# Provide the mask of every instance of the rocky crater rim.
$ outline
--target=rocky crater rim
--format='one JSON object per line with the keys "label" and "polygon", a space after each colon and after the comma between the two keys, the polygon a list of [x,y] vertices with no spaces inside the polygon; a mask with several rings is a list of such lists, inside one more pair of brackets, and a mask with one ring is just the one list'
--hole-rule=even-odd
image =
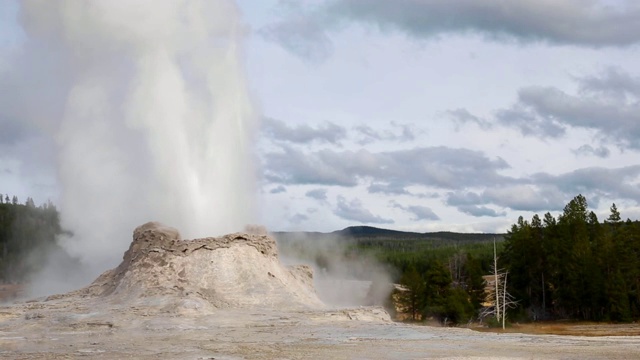
{"label": "rocky crater rim", "polygon": [[225,235],[218,237],[208,237],[189,240],[183,240],[178,230],[174,228],[164,225],[158,222],[148,222],[136,228],[133,234],[133,241],[124,256],[124,260],[134,260],[138,255],[151,252],[165,252],[177,256],[187,256],[195,251],[202,250],[214,250],[222,248],[227,248],[239,244],[253,247],[259,252],[268,257],[278,257],[276,241],[271,237],[265,234],[247,233],[234,233]]}

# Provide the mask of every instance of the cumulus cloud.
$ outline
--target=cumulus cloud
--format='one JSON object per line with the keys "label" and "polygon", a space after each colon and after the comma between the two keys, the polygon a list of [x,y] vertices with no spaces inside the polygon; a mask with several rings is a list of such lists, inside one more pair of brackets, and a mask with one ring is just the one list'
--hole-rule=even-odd
{"label": "cumulus cloud", "polygon": [[465,149],[441,147],[427,147],[376,153],[365,150],[353,151],[336,151],[328,149],[312,152],[305,152],[299,149],[284,148],[282,152],[273,152],[265,155],[265,171],[267,179],[278,183],[354,186],[364,179],[369,179],[378,183],[395,184],[398,192],[401,186],[418,185],[446,189],[455,189],[467,186],[484,185],[488,183],[503,184],[513,182],[514,179],[498,174],[500,170],[510,168],[502,158],[491,159],[482,152]]}
{"label": "cumulus cloud", "polygon": [[[593,131],[600,140],[612,143],[622,148],[640,150],[640,82],[640,78],[616,69],[609,69],[597,75],[576,79],[580,90],[574,95],[554,87],[530,86],[519,89],[517,102],[508,108],[496,110],[493,123],[519,130],[523,135],[544,138],[563,138],[570,129],[584,129]],[[463,108],[448,112],[459,122],[476,122],[483,121]],[[583,147],[576,152],[582,154],[590,153],[602,157],[608,156],[608,150],[602,147],[598,149]]]}
{"label": "cumulus cloud", "polygon": [[492,187],[488,188],[481,194],[486,204],[490,203],[520,211],[535,211],[556,210],[563,209],[565,196],[552,187],[536,185],[535,182],[533,184],[521,185],[515,185],[503,187]]}
{"label": "cumulus cloud", "polygon": [[409,192],[402,183],[384,183],[376,182],[378,183],[373,183],[367,188],[368,192],[373,194],[378,193],[390,195],[403,195],[410,194]]}
{"label": "cumulus cloud", "polygon": [[598,167],[583,168],[557,175],[541,173],[519,179],[520,184],[513,184],[499,187],[488,185],[482,191],[476,192],[463,190],[447,192],[444,204],[454,207],[460,211],[475,216],[500,216],[504,214],[489,207],[489,206],[512,209],[518,211],[541,212],[562,210],[567,201],[580,193],[588,197],[592,204],[597,204],[600,198],[614,199],[619,198],[628,199],[640,204],[640,189],[637,184],[640,179],[640,165],[610,169]]}
{"label": "cumulus cloud", "polygon": [[484,201],[478,193],[472,192],[460,192],[462,193],[454,192],[448,192],[446,199],[446,204],[452,206],[461,206],[477,204],[484,203]]}
{"label": "cumulus cloud", "polygon": [[293,224],[298,225],[302,223],[307,221],[309,218],[307,215],[299,213],[298,213],[288,219]]}
{"label": "cumulus cloud", "polygon": [[520,103],[532,110],[538,122],[552,126],[568,126],[595,130],[605,137],[617,142],[626,147],[640,148],[640,144],[637,140],[640,136],[640,103],[636,102],[621,103],[617,101],[610,101],[606,98],[589,95],[581,96],[572,95],[555,88],[545,87],[528,87],[520,91],[519,98]]}
{"label": "cumulus cloud", "polygon": [[631,75],[615,67],[609,67],[600,74],[575,79],[579,82],[582,93],[592,94],[596,93],[613,96],[612,97],[625,99],[630,96],[636,97],[636,98],[640,96],[640,77]]}
{"label": "cumulus cloud", "polygon": [[320,9],[316,8],[307,9],[303,8],[301,4],[290,1],[281,1],[279,9],[282,11],[282,15],[285,20],[268,25],[260,30],[260,34],[267,39],[279,43],[287,50],[299,56],[313,61],[326,59],[332,52],[333,47],[328,28],[332,27],[333,21],[331,17]]}
{"label": "cumulus cloud", "polygon": [[494,217],[503,216],[505,213],[499,213],[495,210],[484,206],[480,206],[477,204],[486,204],[487,202],[478,193],[469,192],[458,194],[459,193],[449,192],[445,201],[448,206],[453,206],[461,212],[467,214],[477,217],[487,216]]}
{"label": "cumulus cloud", "polygon": [[457,207],[458,210],[469,215],[477,217],[499,217],[507,215],[505,212],[498,212],[495,210],[488,207],[483,206],[469,205],[463,205]]}
{"label": "cumulus cloud", "polygon": [[270,181],[292,184],[340,185],[341,186],[354,186],[358,184],[357,177],[353,174],[345,171],[346,164],[339,158],[339,154],[331,150],[321,150],[311,154],[307,154],[300,150],[289,147],[283,147],[282,151],[269,153],[264,156],[265,160],[265,178]]}
{"label": "cumulus cloud", "polygon": [[602,146],[595,148],[590,145],[586,144],[572,151],[579,156],[594,156],[602,158],[606,158],[610,156],[610,151],[607,147]]}
{"label": "cumulus cloud", "polygon": [[422,206],[413,205],[405,208],[405,210],[411,213],[415,216],[413,220],[440,220],[440,217],[428,207]]}
{"label": "cumulus cloud", "polygon": [[552,119],[541,117],[529,105],[522,101],[508,109],[501,109],[496,112],[496,119],[499,124],[517,129],[525,136],[533,136],[547,138],[560,138],[566,134],[566,129],[563,125]]}
{"label": "cumulus cloud", "polygon": [[300,144],[304,144],[315,141],[322,143],[326,143],[337,144],[346,137],[346,129],[331,122],[327,122],[315,128],[305,124],[296,126],[290,126],[282,121],[267,117],[263,119],[263,129],[266,134],[274,140]]}
{"label": "cumulus cloud", "polygon": [[573,196],[579,193],[585,194],[590,199],[599,197],[614,198],[621,198],[633,200],[637,203],[640,203],[640,188],[637,181],[640,180],[640,165],[635,165],[611,169],[600,167],[592,167],[579,169],[558,175],[553,175],[542,173],[532,175],[532,182],[543,185],[549,185],[555,187],[564,194]]}
{"label": "cumulus cloud", "polygon": [[278,186],[274,188],[269,191],[272,195],[273,194],[283,193],[287,191],[285,187],[281,185]]}
{"label": "cumulus cloud", "polygon": [[640,6],[633,0],[621,0],[616,6],[597,0],[525,0],[513,1],[491,0],[478,1],[474,0],[443,1],[437,0],[391,0],[329,0],[318,6],[304,9],[300,6],[292,7],[288,1],[281,21],[264,29],[263,33],[267,38],[279,42],[287,49],[299,55],[314,59],[326,58],[332,51],[330,31],[338,30],[353,22],[370,25],[384,31],[399,31],[417,39],[428,39],[444,34],[469,33],[480,34],[491,40],[516,41],[523,43],[540,42],[563,45],[574,45],[590,47],[623,47],[640,43]]}
{"label": "cumulus cloud", "polygon": [[316,189],[308,191],[304,195],[306,196],[317,200],[326,201],[327,199],[327,190],[325,189]]}
{"label": "cumulus cloud", "polygon": [[440,220],[440,217],[430,208],[425,206],[421,206],[413,205],[405,206],[395,201],[390,201],[390,205],[395,208],[401,209],[414,215],[413,221],[428,220]]}
{"label": "cumulus cloud", "polygon": [[451,110],[446,113],[452,121],[453,121],[457,128],[470,123],[476,125],[482,129],[485,130],[492,128],[492,123],[489,121],[476,116],[472,114],[466,109],[462,108]]}
{"label": "cumulus cloud", "polygon": [[343,219],[363,223],[386,224],[391,224],[395,222],[391,219],[386,219],[374,214],[363,206],[362,202],[358,199],[353,199],[349,201],[342,196],[337,196],[337,205],[334,211],[334,214]]}
{"label": "cumulus cloud", "polygon": [[[391,124],[394,129],[378,130],[366,125],[360,125],[355,127],[354,129],[359,139],[356,141],[361,145],[368,144],[377,141],[387,141],[404,142],[413,141],[415,138],[415,133],[409,124],[397,124],[392,122]],[[393,131],[397,129],[400,131]]]}
{"label": "cumulus cloud", "polygon": [[[449,192],[444,200],[447,205],[455,207],[462,212],[478,216],[496,216],[500,214],[487,208],[478,207],[482,205],[491,205],[521,211],[540,211],[561,210],[564,204],[565,194],[555,189],[551,184],[548,186],[540,186],[532,184],[518,184],[500,187],[493,187],[489,186],[481,192],[462,191],[458,192]],[[522,181],[528,181],[526,178]]]}

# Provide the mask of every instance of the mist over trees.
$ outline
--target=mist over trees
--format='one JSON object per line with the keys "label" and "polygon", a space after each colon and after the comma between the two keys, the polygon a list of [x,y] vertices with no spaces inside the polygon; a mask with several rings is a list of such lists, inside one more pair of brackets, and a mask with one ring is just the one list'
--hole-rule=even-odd
{"label": "mist over trees", "polygon": [[17,196],[2,195],[2,201],[0,201],[0,283],[20,283],[28,280],[28,276],[41,268],[44,261],[46,252],[56,246],[56,237],[63,233],[60,224],[58,211],[52,203],[48,202],[40,206],[36,206],[32,198],[28,198],[24,204],[19,203]]}

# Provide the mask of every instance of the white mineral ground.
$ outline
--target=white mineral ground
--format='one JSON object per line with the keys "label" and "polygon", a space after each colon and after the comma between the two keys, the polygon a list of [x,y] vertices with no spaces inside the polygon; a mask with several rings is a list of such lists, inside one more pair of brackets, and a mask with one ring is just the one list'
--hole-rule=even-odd
{"label": "white mineral ground", "polygon": [[388,314],[379,307],[363,307],[348,309],[330,309],[319,300],[313,288],[311,269],[305,266],[284,267],[278,260],[276,244],[271,236],[255,234],[232,234],[221,237],[183,241],[176,230],[156,223],[148,223],[136,229],[131,246],[118,267],[103,274],[88,287],[66,294],[0,307],[0,359],[67,359],[79,357],[98,359],[428,359],[640,359],[640,337],[585,337],[479,333],[467,329],[414,326],[391,322]]}

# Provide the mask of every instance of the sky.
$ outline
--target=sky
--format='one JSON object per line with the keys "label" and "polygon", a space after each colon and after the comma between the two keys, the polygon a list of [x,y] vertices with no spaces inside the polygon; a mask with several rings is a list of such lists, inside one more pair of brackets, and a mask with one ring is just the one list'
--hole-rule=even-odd
{"label": "sky", "polygon": [[[558,0],[455,0],[315,0],[303,1],[241,0],[237,2],[244,24],[244,64],[248,87],[261,122],[255,141],[258,221],[271,230],[328,232],[356,224],[411,231],[504,232],[521,216],[529,220],[535,213],[558,215],[570,199],[582,193],[600,220],[605,220],[614,201],[624,218],[640,219],[640,4],[636,1]],[[40,111],[38,107],[19,108],[24,92],[41,92],[56,102],[56,82],[64,81],[45,71],[17,78],[10,65],[15,57],[22,56],[25,36],[18,19],[17,1],[0,2],[0,88],[4,96],[0,97],[0,193],[34,198],[38,203],[59,198],[55,134],[24,119]]]}

